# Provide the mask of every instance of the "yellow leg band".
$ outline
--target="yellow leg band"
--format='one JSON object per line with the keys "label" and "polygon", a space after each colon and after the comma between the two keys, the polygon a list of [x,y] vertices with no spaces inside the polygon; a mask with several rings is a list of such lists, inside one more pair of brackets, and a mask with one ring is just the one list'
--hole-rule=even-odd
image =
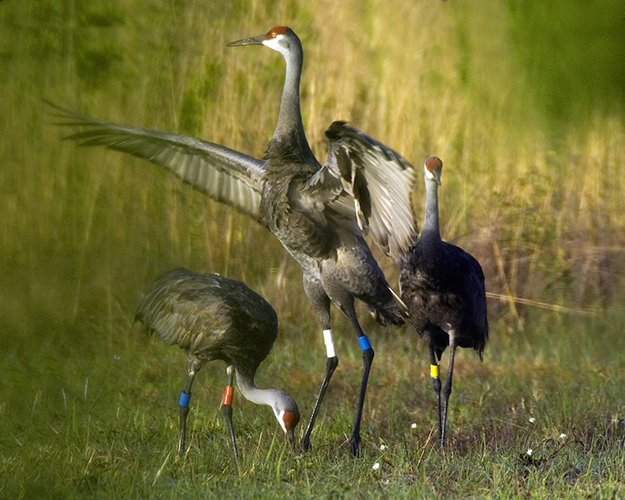
{"label": "yellow leg band", "polygon": [[438,378],[439,376],[439,365],[435,365],[431,364],[433,365],[430,365],[431,372],[430,370],[431,376],[433,378]]}

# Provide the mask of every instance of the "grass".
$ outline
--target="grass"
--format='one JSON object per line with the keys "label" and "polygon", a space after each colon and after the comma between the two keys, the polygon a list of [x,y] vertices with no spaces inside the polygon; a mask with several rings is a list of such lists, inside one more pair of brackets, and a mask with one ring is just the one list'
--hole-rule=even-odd
{"label": "grass", "polygon": [[[0,332],[0,498],[202,497],[269,498],[291,493],[304,497],[623,497],[625,414],[623,277],[625,132],[622,121],[623,97],[618,74],[624,43],[606,1],[593,17],[563,1],[527,10],[512,2],[380,2],[227,2],[130,0],[94,3],[41,1],[0,3],[0,131],[0,213]],[[318,325],[303,295],[300,271],[274,238],[246,218],[212,202],[148,164],[107,151],[78,149],[60,140],[62,133],[42,103],[44,98],[104,119],[190,133],[260,156],[276,120],[283,68],[281,57],[258,48],[225,49],[225,43],[285,23],[301,36],[307,54],[301,92],[308,139],[323,158],[325,128],[335,119],[346,119],[419,163],[431,153],[442,157],[447,167],[441,194],[443,235],[471,251],[483,263],[489,292],[504,299],[488,300],[492,335],[483,364],[470,352],[459,353],[451,411],[449,448],[441,454],[434,441],[434,396],[427,375],[427,351],[408,329],[386,331],[361,312],[376,352],[364,418],[362,458],[350,460],[346,443],[352,423],[361,361],[347,322],[335,312],[337,350],[341,360],[308,455],[288,452],[270,411],[236,399],[235,420],[242,457],[238,468],[233,462],[218,405],[225,377],[223,366],[211,364],[198,376],[192,405],[189,454],[176,460],[177,399],[185,372],[184,354],[130,329],[135,306],[153,277],[175,264],[243,279],[275,305],[281,321],[281,336],[258,376],[258,385],[282,387],[294,396],[307,419],[322,374],[324,354]],[[576,35],[580,18],[587,31],[582,48]],[[415,209],[421,217],[422,188],[415,192]],[[391,283],[397,272],[381,258]]]}
{"label": "grass", "polygon": [[[352,417],[359,365],[357,348],[342,338],[339,344],[342,360],[309,454],[290,453],[269,411],[236,399],[235,417],[241,457],[238,471],[231,456],[227,436],[217,405],[225,378],[222,365],[209,365],[198,379],[191,416],[190,451],[183,460],[176,459],[177,396],[184,377],[185,357],[177,350],[138,335],[120,336],[98,352],[74,354],[56,345],[47,346],[47,354],[21,385],[23,398],[3,404],[3,417],[12,424],[2,437],[3,497],[152,497],[225,496],[261,498],[292,492],[304,497],[333,496],[478,496],[511,498],[535,495],[583,496],[584,492],[608,498],[622,496],[625,455],[622,406],[623,394],[622,345],[608,346],[600,340],[593,346],[571,344],[569,334],[580,338],[591,327],[605,332],[605,339],[614,338],[618,325],[581,323],[555,317],[550,348],[536,349],[547,325],[537,325],[528,336],[500,336],[492,341],[489,358],[482,364],[469,353],[460,354],[451,413],[451,438],[445,454],[435,444],[433,396],[427,376],[427,355],[408,331],[403,335],[375,332],[377,357],[365,413],[362,457],[355,461],[348,456],[347,439]],[[288,386],[307,414],[321,370],[322,346],[296,360],[301,341],[294,324],[283,328],[279,353],[289,361],[285,362],[274,352],[259,375],[259,384]],[[46,373],[55,373],[53,380],[46,383]]]}

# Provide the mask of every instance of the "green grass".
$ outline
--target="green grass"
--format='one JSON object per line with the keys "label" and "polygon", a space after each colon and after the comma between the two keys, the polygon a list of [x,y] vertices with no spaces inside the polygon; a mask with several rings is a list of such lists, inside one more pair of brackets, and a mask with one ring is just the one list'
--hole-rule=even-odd
{"label": "green grass", "polygon": [[[362,458],[355,460],[349,456],[347,442],[355,401],[360,358],[356,347],[342,336],[338,344],[342,360],[313,441],[314,449],[308,455],[289,451],[270,411],[236,399],[235,421],[241,456],[238,470],[233,460],[218,405],[225,376],[222,364],[209,365],[198,377],[192,405],[189,454],[181,460],[174,456],[177,436],[177,400],[186,364],[182,352],[120,328],[118,338],[94,343],[100,351],[75,353],[56,344],[49,345],[39,364],[17,372],[22,397],[5,400],[2,409],[3,422],[1,472],[3,497],[153,497],[226,496],[259,498],[293,492],[304,497],[333,496],[480,496],[509,498],[536,495],[583,496],[584,492],[608,498],[622,496],[625,459],[623,411],[623,343],[610,345],[622,327],[603,321],[574,321],[555,317],[552,328],[535,320],[528,335],[500,335],[492,342],[484,364],[465,351],[459,356],[450,417],[450,438],[446,452],[441,454],[434,439],[434,399],[427,376],[427,354],[410,332],[384,334],[373,326],[377,352],[365,415]],[[287,386],[307,416],[321,372],[322,348],[319,344],[298,359],[302,334],[294,324],[283,327],[280,347],[263,366],[258,384]],[[604,333],[595,343],[571,344],[571,338],[582,338],[590,329]]]}
{"label": "green grass", "polygon": [[[625,415],[623,275],[625,130],[622,121],[622,15],[610,15],[619,2],[603,2],[593,17],[563,0],[529,10],[517,2],[364,2],[211,2],[97,1],[0,1],[0,214],[0,498],[268,498],[294,494],[304,498],[534,497],[613,498],[625,496]],[[361,311],[376,352],[364,417],[362,458],[350,459],[347,446],[361,370],[360,353],[346,320],[334,313],[339,364],[308,454],[288,452],[271,412],[235,397],[235,420],[241,455],[239,468],[233,461],[218,405],[225,380],[224,365],[208,365],[197,378],[190,420],[190,451],[184,459],[176,459],[177,398],[185,376],[184,354],[130,328],[141,294],[158,273],[177,265],[245,280],[275,306],[281,322],[281,336],[257,377],[259,386],[279,386],[294,396],[307,420],[323,372],[324,351],[318,324],[304,298],[299,268],[268,232],[147,164],[109,151],[82,150],[60,140],[63,134],[42,98],[105,119],[192,134],[260,156],[275,124],[283,74],[282,58],[261,48],[227,49],[225,43],[285,23],[301,36],[307,56],[302,83],[303,112],[309,140],[323,158],[325,128],[335,119],[345,119],[398,150],[418,165],[427,155],[438,154],[446,163],[442,196],[443,235],[477,255],[485,270],[488,291],[504,298],[488,300],[492,335],[482,364],[471,352],[460,352],[451,403],[449,447],[442,454],[434,441],[434,395],[427,374],[427,351],[409,329],[385,330]],[[415,191],[415,210],[421,217],[423,189]],[[381,257],[392,284],[397,272]],[[581,18],[585,36],[577,37]]]}

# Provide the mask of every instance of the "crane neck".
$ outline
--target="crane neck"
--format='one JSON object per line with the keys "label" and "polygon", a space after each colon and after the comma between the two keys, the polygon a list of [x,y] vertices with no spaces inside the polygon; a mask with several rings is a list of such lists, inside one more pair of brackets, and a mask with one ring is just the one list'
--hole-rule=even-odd
{"label": "crane neck", "polygon": [[426,190],[425,210],[424,221],[422,226],[421,239],[435,239],[440,240],[439,210],[438,205],[438,184],[434,180],[426,178],[425,182]]}
{"label": "crane neck", "polygon": [[253,377],[236,369],[236,378],[237,384],[243,396],[249,401],[255,404],[260,405],[274,406],[279,396],[277,394],[282,392],[275,389],[260,389],[255,386]]}
{"label": "crane neck", "polygon": [[296,38],[291,43],[290,50],[282,52],[286,62],[286,70],[279,114],[277,124],[271,141],[282,144],[288,144],[292,148],[297,148],[303,157],[314,157],[306,138],[302,120],[300,98],[300,82],[303,63],[303,51],[300,40]]}

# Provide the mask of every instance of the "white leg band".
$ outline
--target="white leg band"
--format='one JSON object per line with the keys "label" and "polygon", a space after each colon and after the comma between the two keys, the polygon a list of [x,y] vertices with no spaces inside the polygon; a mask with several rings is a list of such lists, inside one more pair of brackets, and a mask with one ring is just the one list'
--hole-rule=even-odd
{"label": "white leg band", "polygon": [[336,357],[336,353],[334,344],[331,330],[327,329],[329,330],[323,330],[324,340],[326,346],[327,356],[328,358],[335,357]]}

